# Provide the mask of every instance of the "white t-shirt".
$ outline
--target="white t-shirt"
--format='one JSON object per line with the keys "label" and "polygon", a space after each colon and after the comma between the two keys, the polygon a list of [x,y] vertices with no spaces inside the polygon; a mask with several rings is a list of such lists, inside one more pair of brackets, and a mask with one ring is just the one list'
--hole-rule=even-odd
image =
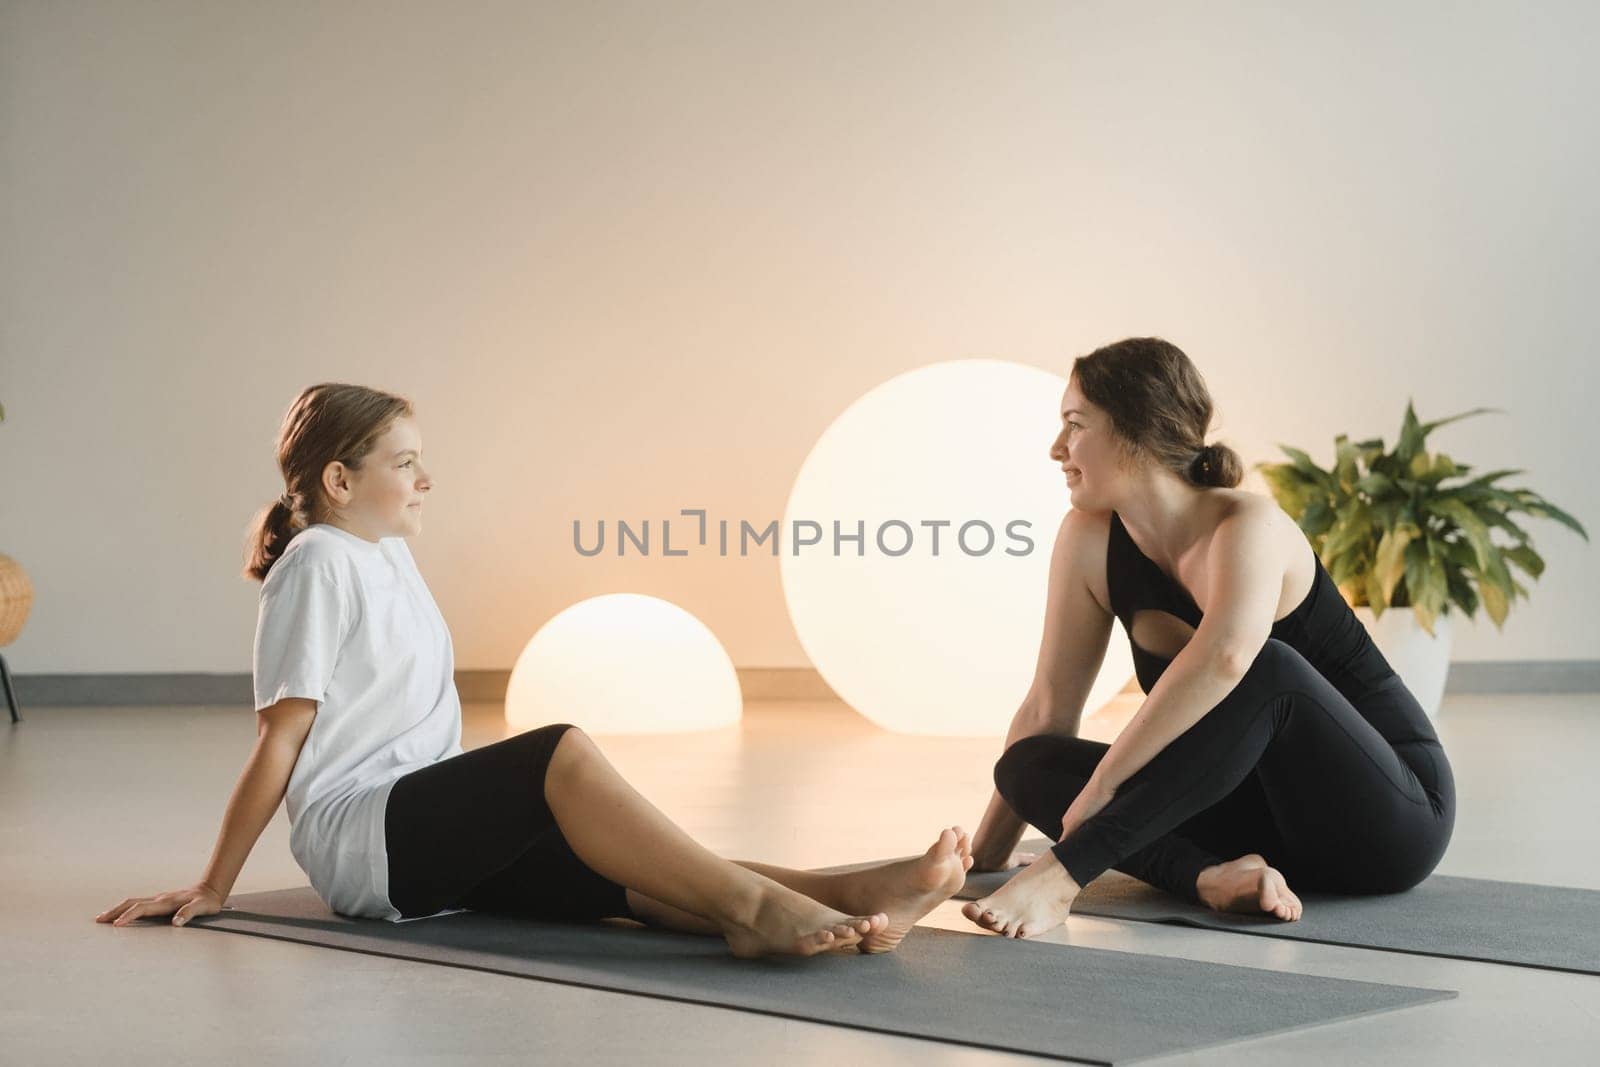
{"label": "white t-shirt", "polygon": [[255,709],[260,710],[290,696],[317,700],[319,708],[288,782],[286,795],[293,855],[323,901],[339,914],[405,922],[389,900],[384,818],[388,793],[399,776],[461,752],[461,708],[453,677],[453,646],[448,630],[403,537],[386,537],[375,543],[331,524],[317,523],[297,533],[268,572],[261,589],[253,662]]}

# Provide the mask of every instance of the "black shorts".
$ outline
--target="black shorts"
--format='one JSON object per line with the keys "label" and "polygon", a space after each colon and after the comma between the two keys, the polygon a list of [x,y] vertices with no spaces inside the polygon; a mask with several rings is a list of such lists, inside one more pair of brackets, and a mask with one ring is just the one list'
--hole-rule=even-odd
{"label": "black shorts", "polygon": [[395,781],[386,803],[385,826],[390,901],[403,918],[416,918],[454,907],[558,920],[633,917],[623,886],[590,869],[571,849],[543,796],[546,772],[557,743],[572,724],[556,722],[407,773]]}

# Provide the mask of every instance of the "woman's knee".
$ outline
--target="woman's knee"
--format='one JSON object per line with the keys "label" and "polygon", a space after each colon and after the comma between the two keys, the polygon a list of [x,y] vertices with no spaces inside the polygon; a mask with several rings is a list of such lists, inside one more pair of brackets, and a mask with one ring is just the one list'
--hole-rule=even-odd
{"label": "woman's knee", "polygon": [[1029,782],[1039,774],[1052,757],[1058,755],[1068,739],[1048,734],[1025,736],[1009,746],[994,764],[993,777],[997,792],[1015,809]]}
{"label": "woman's knee", "polygon": [[1299,652],[1286,642],[1278,638],[1268,637],[1252,663],[1252,668],[1259,665],[1278,665],[1304,659]]}
{"label": "woman's knee", "polygon": [[1277,638],[1269,637],[1245,670],[1244,680],[1257,681],[1264,679],[1296,679],[1308,673],[1317,674],[1316,668],[1293,646]]}

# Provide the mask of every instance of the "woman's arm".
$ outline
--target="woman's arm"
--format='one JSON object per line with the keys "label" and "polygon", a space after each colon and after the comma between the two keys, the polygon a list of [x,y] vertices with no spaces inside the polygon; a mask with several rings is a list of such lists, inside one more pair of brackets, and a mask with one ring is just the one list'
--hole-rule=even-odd
{"label": "woman's arm", "polygon": [[1095,772],[1103,789],[1114,792],[1174,740],[1187,731],[1236,687],[1269,639],[1285,570],[1283,539],[1273,536],[1272,525],[1294,521],[1268,499],[1225,518],[1214,533],[1208,553],[1208,568],[1212,574],[1210,602],[1195,633],[1162,674],[1139,709],[1100,761]]}
{"label": "woman's arm", "polygon": [[[1033,685],[1014,716],[1005,741],[1006,749],[1022,737],[1048,733],[1076,737],[1086,701],[1102,666],[1113,622],[1090,591],[1086,576],[1101,557],[1096,545],[1104,542],[1103,524],[1086,514],[1070,509],[1059,526],[1050,564],[1043,630]],[[996,791],[972,841],[973,870],[1004,870],[1026,825]]]}
{"label": "woman's arm", "polygon": [[[979,872],[1005,869],[1027,825],[996,790],[992,794],[988,807],[972,840],[973,871]],[[1032,702],[1024,702],[1015,715],[1005,741],[1006,748],[1022,737],[1049,732],[1049,723],[1035,712]]]}

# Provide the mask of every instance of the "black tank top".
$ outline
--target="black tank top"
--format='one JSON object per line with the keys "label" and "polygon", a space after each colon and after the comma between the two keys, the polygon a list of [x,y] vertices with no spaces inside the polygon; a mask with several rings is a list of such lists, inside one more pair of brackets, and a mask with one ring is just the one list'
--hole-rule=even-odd
{"label": "black tank top", "polygon": [[[1316,575],[1311,588],[1298,607],[1272,625],[1270,635],[1293,647],[1357,708],[1385,705],[1384,722],[1374,723],[1389,741],[1437,741],[1437,736],[1421,707],[1412,698],[1397,702],[1405,711],[1396,710],[1392,690],[1405,688],[1343,596],[1319,559],[1315,559]],[[1136,546],[1115,510],[1111,513],[1107,552],[1107,581],[1112,610],[1129,637],[1138,682],[1147,695],[1172,660],[1144,650],[1132,641],[1133,614],[1142,609],[1165,610],[1198,630],[1203,612],[1179,582],[1167,575]]]}

